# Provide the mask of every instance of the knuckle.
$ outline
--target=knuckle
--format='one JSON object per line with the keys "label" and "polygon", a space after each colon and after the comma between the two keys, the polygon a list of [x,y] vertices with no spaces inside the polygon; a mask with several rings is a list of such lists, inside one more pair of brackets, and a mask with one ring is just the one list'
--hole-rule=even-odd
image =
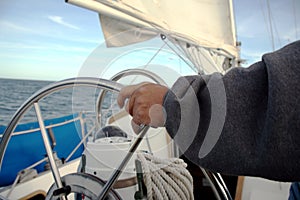
{"label": "knuckle", "polygon": [[139,105],[143,104],[144,102],[145,101],[141,98],[136,98],[136,103]]}
{"label": "knuckle", "polygon": [[139,92],[142,93],[148,92],[147,91],[147,90],[145,86],[143,86],[139,88]]}
{"label": "knuckle", "polygon": [[140,118],[143,118],[145,114],[145,111],[140,109],[140,111],[139,109],[136,113],[136,116]]}

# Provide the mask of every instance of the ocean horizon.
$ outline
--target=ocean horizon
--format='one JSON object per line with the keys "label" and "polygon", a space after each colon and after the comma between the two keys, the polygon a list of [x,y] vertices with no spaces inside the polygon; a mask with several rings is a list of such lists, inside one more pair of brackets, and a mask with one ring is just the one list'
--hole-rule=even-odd
{"label": "ocean horizon", "polygon": [[[7,78],[0,78],[0,88],[2,92],[0,96],[0,125],[6,126],[9,122],[13,115],[17,110],[26,100],[27,99],[38,90],[51,83],[50,81],[34,80],[19,79]],[[32,119],[28,119],[29,122]]]}
{"label": "ocean horizon", "polygon": [[[56,118],[76,112],[80,112],[82,111],[89,112],[95,114],[95,107],[97,98],[100,90],[91,87],[77,88],[71,88],[64,89],[56,92],[42,99],[39,103],[44,119]],[[22,79],[0,78],[0,87],[2,94],[0,97],[0,126],[7,126],[14,114],[26,100],[36,92],[46,86],[54,82],[55,81],[36,80]],[[24,123],[36,121],[36,115],[33,108],[26,112],[20,123]],[[108,98],[104,100],[103,107],[108,108],[108,104],[112,103],[112,98]]]}

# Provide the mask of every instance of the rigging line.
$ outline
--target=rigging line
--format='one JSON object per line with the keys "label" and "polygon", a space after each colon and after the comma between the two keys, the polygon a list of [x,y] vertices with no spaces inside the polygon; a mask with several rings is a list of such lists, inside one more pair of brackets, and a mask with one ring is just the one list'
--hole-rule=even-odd
{"label": "rigging line", "polygon": [[296,8],[297,4],[296,6],[296,0],[293,0],[293,13],[294,17],[295,29],[295,34],[296,38],[295,39],[299,38],[298,37],[298,28],[297,21]]}
{"label": "rigging line", "polygon": [[[153,60],[155,58],[165,45],[164,43],[155,53],[150,59],[143,67],[142,69],[146,69]],[[135,79],[134,77],[130,83],[130,84],[134,84],[133,83],[137,78],[139,76],[135,76]]]}
{"label": "rigging line", "polygon": [[[270,10],[270,15],[271,19],[272,19],[270,23],[274,22],[273,23],[273,25],[275,32],[276,35],[277,33],[277,38],[279,46],[281,46],[281,42],[280,37],[277,26],[276,25],[276,21],[273,14],[272,13],[271,8]],[[275,45],[275,40],[273,37],[274,47]]]}
{"label": "rigging line", "polygon": [[[184,49],[184,47],[182,47],[179,43],[179,41],[177,45],[175,44],[174,43],[175,48],[173,48],[166,40],[168,37],[164,40],[162,41],[165,42],[168,47],[181,59],[194,71],[197,73],[199,73],[199,70],[195,67],[197,66],[191,66],[191,63],[187,62],[187,60],[181,55],[177,52],[178,51],[180,52],[183,51],[184,55],[185,53],[188,58],[189,56],[188,57],[188,52],[185,52],[188,51],[188,50],[185,51]],[[192,61],[191,57],[190,60],[191,61]],[[193,61],[192,64],[194,65]],[[176,49],[177,47],[177,51],[176,50],[175,47]],[[169,38],[168,40],[170,41]]]}
{"label": "rigging line", "polygon": [[[214,62],[213,55],[211,55],[216,53],[209,51],[211,50],[206,50],[206,52],[202,50],[201,53],[202,57],[203,55],[203,60],[206,60],[215,70],[220,72],[221,73],[225,70],[219,69],[219,67],[216,62],[215,64]],[[208,55],[203,54],[205,53]],[[212,59],[209,59],[210,58]]]}
{"label": "rigging line", "polygon": [[[264,11],[264,6],[262,1],[264,0],[259,0],[261,10],[264,20],[265,24],[267,24],[267,18]],[[269,34],[270,34],[270,31],[268,26],[266,26],[266,28]]]}
{"label": "rigging line", "polygon": [[150,59],[144,67],[144,69],[149,65],[158,54],[163,48],[163,47],[167,45],[165,44],[163,44],[152,57],[151,59],[150,57]]}
{"label": "rigging line", "polygon": [[204,70],[204,66],[203,61],[204,63],[202,56],[203,56],[202,51],[205,49],[197,48],[198,54],[196,55],[197,57],[197,61],[198,59],[199,64],[202,68],[203,73],[205,73]]}
{"label": "rigging line", "polygon": [[[196,71],[196,72],[198,71],[195,66],[198,66],[198,64],[196,60],[194,59],[193,58],[190,48],[192,47],[189,47],[185,48],[184,46],[179,43],[177,45],[179,46],[177,47],[175,43],[175,48],[176,46],[178,50],[180,53],[180,49],[182,52],[186,57],[189,61],[191,61],[194,66],[190,66],[190,63],[189,65],[186,61],[186,65],[187,63],[188,65],[189,66],[193,69],[193,67]],[[182,60],[183,58],[184,57],[180,57],[179,53],[177,52],[173,49],[171,50],[174,51],[176,55],[178,55]],[[171,49],[171,46],[170,47]]]}
{"label": "rigging line", "polygon": [[272,15],[273,20],[274,24],[272,25],[274,25],[275,33],[277,34],[277,38],[279,46],[281,46],[281,42],[279,33],[275,22],[277,20],[274,20],[274,16]]}
{"label": "rigging line", "polygon": [[267,8],[268,14],[269,24],[271,35],[272,50],[274,51],[275,49],[274,38],[273,29],[272,22],[271,13],[269,0],[266,0],[267,4]]}
{"label": "rigging line", "polygon": [[201,66],[202,70],[203,72],[204,70],[204,65],[202,61],[202,57],[200,52],[203,50],[203,49],[195,47],[194,47],[192,51],[196,59],[200,69]]}

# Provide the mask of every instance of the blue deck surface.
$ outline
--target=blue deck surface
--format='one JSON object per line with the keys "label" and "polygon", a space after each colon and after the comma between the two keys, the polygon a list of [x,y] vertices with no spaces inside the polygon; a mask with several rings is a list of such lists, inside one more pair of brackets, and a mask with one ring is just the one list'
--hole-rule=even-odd
{"label": "blue deck surface", "polygon": [[[12,184],[16,177],[19,171],[37,162],[45,157],[46,153],[41,134],[40,130],[33,130],[39,127],[38,122],[31,122],[33,123],[21,124],[17,126],[14,132],[18,132],[22,131],[31,130],[30,132],[24,134],[16,135],[12,136],[7,147],[4,157],[2,167],[0,173],[0,187],[7,185]],[[74,115],[71,115],[53,119],[45,120],[45,126],[57,124],[71,120],[70,122],[66,123],[62,125],[52,127],[52,130],[55,136],[56,142],[57,143],[53,150],[56,152],[59,158],[64,159],[69,155],[78,144],[81,140],[82,136],[82,130],[86,131],[86,128],[82,126],[81,122],[78,117],[78,113]],[[82,155],[83,149],[83,145],[74,153],[70,160],[77,158]],[[34,168],[39,172],[44,171],[45,162],[44,162]],[[0,126],[0,135],[4,132],[5,128],[6,127]],[[76,120],[72,120],[72,119],[78,118]]]}

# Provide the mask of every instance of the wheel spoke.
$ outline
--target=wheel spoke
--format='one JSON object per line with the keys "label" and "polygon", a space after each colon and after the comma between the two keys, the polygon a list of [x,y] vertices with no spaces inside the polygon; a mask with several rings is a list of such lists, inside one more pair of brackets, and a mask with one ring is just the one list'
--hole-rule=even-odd
{"label": "wheel spoke", "polygon": [[[58,188],[62,188],[63,186],[58,168],[56,164],[50,143],[46,130],[42,116],[40,108],[38,103],[34,103],[34,106],[38,122],[40,127],[41,133],[43,140],[46,152],[49,160],[50,166],[51,172],[52,170],[53,177]],[[63,195],[62,198],[62,199],[66,199]]]}

